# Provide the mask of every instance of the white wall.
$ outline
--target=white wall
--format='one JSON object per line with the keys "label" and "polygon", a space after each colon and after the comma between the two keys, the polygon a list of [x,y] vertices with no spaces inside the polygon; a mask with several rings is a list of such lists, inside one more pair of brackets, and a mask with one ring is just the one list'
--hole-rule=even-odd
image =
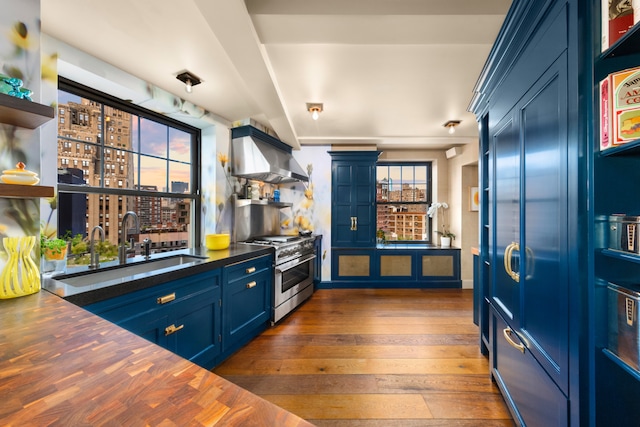
{"label": "white wall", "polygon": [[477,247],[479,236],[479,221],[478,212],[469,211],[469,188],[478,186],[478,144],[468,144],[459,148],[461,153],[448,160],[449,168],[449,198],[452,202],[450,210],[452,229],[456,235],[455,246],[461,248],[461,275],[463,282],[463,288],[473,288],[473,256],[471,252],[471,247]]}

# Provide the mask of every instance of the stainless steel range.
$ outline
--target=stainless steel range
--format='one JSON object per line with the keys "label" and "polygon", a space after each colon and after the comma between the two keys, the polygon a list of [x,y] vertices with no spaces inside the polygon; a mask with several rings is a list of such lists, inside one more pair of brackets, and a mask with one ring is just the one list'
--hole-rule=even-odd
{"label": "stainless steel range", "polygon": [[272,318],[273,325],[301,304],[313,294],[314,260],[316,256],[314,249],[314,237],[308,236],[260,236],[241,243],[249,244],[266,245],[275,247],[275,267]]}

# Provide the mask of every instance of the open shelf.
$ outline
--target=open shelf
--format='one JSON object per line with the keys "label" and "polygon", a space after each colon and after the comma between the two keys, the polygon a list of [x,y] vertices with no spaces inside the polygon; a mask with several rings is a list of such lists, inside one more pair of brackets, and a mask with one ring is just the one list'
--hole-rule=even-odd
{"label": "open shelf", "polygon": [[600,151],[600,155],[603,156],[627,155],[640,156],[640,139],[638,139],[633,141],[620,145],[605,149]]}
{"label": "open shelf", "polygon": [[18,126],[31,129],[34,129],[54,118],[54,110],[52,107],[14,97],[0,93],[0,122],[6,124]]}
{"label": "open shelf", "polygon": [[606,356],[637,380],[640,381],[640,373],[630,366],[611,351],[606,348],[602,350],[605,355]]}
{"label": "open shelf", "polygon": [[632,262],[636,263],[640,263],[640,254],[636,254],[629,252],[620,251],[609,249],[603,249],[602,254],[608,257]]}
{"label": "open shelf", "polygon": [[610,58],[627,55],[640,53],[640,25],[635,25],[627,31],[620,39],[601,54],[601,58]]}
{"label": "open shelf", "polygon": [[0,197],[29,198],[46,198],[54,196],[54,188],[49,186],[34,186],[24,185],[4,184],[0,183]]}

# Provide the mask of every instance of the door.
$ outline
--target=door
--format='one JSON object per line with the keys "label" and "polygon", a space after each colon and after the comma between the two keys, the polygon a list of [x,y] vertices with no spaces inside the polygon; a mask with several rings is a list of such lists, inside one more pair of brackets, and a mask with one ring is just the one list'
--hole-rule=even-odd
{"label": "door", "polygon": [[332,156],[332,247],[369,248],[375,245],[376,218],[375,205],[375,165],[379,154],[376,150],[369,152],[329,152]]}
{"label": "door", "polygon": [[569,242],[567,140],[567,90],[566,57],[563,53],[532,86],[509,114],[490,133],[494,159],[495,210],[494,214],[495,234],[495,276],[491,296],[491,302],[513,330],[514,340],[524,342],[527,349],[564,393],[568,395],[568,279],[568,248]]}
{"label": "door", "polygon": [[520,214],[520,147],[517,124],[517,119],[510,113],[497,126],[491,137],[492,151],[494,155],[493,163],[495,167],[493,175],[495,190],[494,220],[492,225],[495,232],[495,258],[493,264],[495,268],[495,280],[492,286],[491,298],[494,305],[509,322],[515,324],[519,321],[519,289],[517,281],[517,274],[519,270]]}
{"label": "door", "polygon": [[527,94],[519,111],[524,158],[524,184],[523,237],[521,243],[520,287],[522,293],[521,332],[533,355],[564,392],[568,394],[568,293],[569,285],[568,270],[569,220],[568,216],[567,135],[567,92],[566,55],[562,55],[543,75]]}

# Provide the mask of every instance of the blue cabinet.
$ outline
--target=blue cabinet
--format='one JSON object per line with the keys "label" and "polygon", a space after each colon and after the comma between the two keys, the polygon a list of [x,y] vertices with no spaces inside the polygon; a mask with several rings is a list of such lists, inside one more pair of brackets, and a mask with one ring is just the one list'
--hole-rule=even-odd
{"label": "blue cabinet", "polygon": [[375,246],[376,221],[375,201],[376,169],[376,162],[380,153],[376,151],[368,151],[348,152],[328,152],[332,157],[332,206],[331,210],[332,226],[332,247],[345,247],[352,248],[356,247],[371,248]]}
{"label": "blue cabinet", "polygon": [[268,327],[271,313],[273,278],[273,255],[264,255],[207,272],[198,274],[98,302],[82,307],[209,370],[263,331]]}
{"label": "blue cabinet", "polygon": [[221,290],[219,269],[214,271],[198,274],[89,305],[84,308],[138,335],[206,368],[212,367],[215,359],[221,351],[221,323],[220,312]]}
{"label": "blue cabinet", "polygon": [[223,295],[222,299],[223,311],[223,357],[227,356],[245,344],[268,327],[271,314],[273,279],[273,257],[269,255],[255,258],[227,266],[223,268]]}
{"label": "blue cabinet", "polygon": [[579,333],[569,334],[571,327],[579,331],[586,313],[579,311],[576,301],[568,297],[579,288],[580,258],[571,243],[579,240],[578,222],[584,210],[584,189],[578,175],[587,171],[585,165],[578,166],[581,151],[577,134],[578,82],[568,76],[579,66],[575,60],[577,27],[575,1],[526,2],[514,1],[498,41],[483,73],[472,107],[482,125],[481,140],[480,176],[482,188],[480,283],[480,305],[481,347],[486,345],[489,351],[491,372],[517,421],[527,426],[552,426],[581,425],[581,390],[577,385],[581,379]]}
{"label": "blue cabinet", "polygon": [[337,288],[351,288],[355,287],[368,288],[461,288],[460,261],[460,249],[456,248],[445,249],[437,248],[425,248],[426,245],[401,245],[397,248],[390,244],[369,249],[345,248],[333,248],[332,278],[331,282],[322,285]]}

